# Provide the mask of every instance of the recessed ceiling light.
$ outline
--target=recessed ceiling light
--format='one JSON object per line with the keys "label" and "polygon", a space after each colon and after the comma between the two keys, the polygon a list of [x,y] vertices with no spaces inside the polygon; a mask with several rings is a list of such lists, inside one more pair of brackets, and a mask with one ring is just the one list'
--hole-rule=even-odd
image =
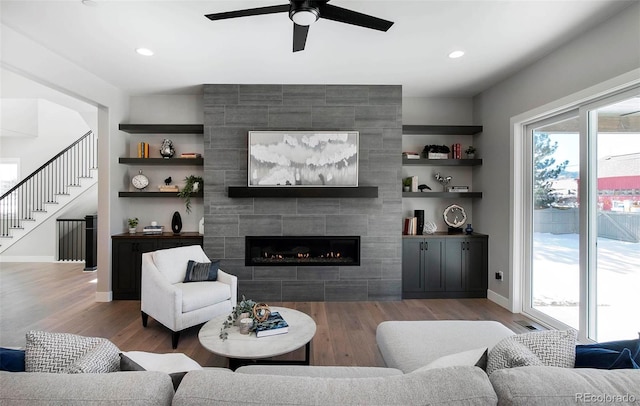
{"label": "recessed ceiling light", "polygon": [[454,59],[462,57],[465,54],[464,51],[456,50],[458,51],[454,51],[449,54],[449,58]]}
{"label": "recessed ceiling light", "polygon": [[147,48],[137,48],[136,51],[139,54],[145,56],[150,56],[154,55],[154,52],[151,50]]}

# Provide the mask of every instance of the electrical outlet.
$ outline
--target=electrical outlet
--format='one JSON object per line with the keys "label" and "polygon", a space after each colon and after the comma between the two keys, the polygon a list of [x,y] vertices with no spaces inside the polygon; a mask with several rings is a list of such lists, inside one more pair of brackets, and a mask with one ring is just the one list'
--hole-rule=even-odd
{"label": "electrical outlet", "polygon": [[498,280],[502,281],[503,279],[503,272],[501,271],[499,271],[495,273],[495,279]]}

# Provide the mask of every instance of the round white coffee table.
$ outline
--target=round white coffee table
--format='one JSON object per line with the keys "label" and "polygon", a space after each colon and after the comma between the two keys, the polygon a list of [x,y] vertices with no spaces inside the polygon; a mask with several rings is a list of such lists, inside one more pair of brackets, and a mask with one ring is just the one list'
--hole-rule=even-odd
{"label": "round white coffee table", "polygon": [[305,346],[305,359],[300,361],[283,361],[279,362],[270,360],[261,363],[280,363],[309,365],[311,341],[316,331],[316,324],[313,319],[304,313],[293,309],[278,307],[271,307],[271,312],[279,312],[289,326],[288,333],[257,338],[255,333],[244,335],[239,333],[239,327],[233,326],[227,330],[228,337],[225,341],[219,337],[223,322],[228,318],[227,314],[216,317],[204,324],[199,333],[199,340],[204,347],[213,353],[229,358],[229,368],[233,370],[242,365],[256,363],[265,358],[269,358],[288,353]]}

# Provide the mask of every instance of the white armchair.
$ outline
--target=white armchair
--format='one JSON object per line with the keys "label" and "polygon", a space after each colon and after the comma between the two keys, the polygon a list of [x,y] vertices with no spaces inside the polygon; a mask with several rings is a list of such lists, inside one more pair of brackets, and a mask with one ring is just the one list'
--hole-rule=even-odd
{"label": "white armchair", "polygon": [[146,328],[149,316],[173,331],[172,338],[172,348],[177,348],[180,331],[189,327],[203,323],[219,315],[229,313],[237,303],[237,277],[218,269],[217,281],[193,282],[183,283],[187,269],[188,261],[192,260],[200,263],[211,262],[199,245],[193,245],[150,252],[142,254],[141,281],[141,306],[142,324]]}

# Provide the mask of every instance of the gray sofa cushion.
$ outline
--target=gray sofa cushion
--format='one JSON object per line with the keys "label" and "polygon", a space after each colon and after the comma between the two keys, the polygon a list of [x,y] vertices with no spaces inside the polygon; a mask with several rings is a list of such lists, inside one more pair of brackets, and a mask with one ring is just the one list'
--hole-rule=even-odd
{"label": "gray sofa cushion", "polygon": [[294,376],[261,375],[234,373],[221,369],[207,369],[200,371],[191,371],[186,375],[176,393],[173,402],[173,406],[202,405],[266,405],[401,405],[405,406],[430,404],[443,405],[497,405],[497,398],[485,373],[477,367],[452,367],[395,376],[368,378],[329,378]]}
{"label": "gray sofa cushion", "polygon": [[481,347],[486,347],[490,349],[505,337],[515,335],[512,331],[499,322],[491,321],[442,320],[435,321],[389,321],[380,323],[377,328],[376,341],[385,362],[386,366],[399,369],[406,373],[413,371],[430,363],[441,357]]}
{"label": "gray sofa cushion", "polygon": [[[572,405],[589,403],[594,404],[637,404],[640,400],[640,370],[612,370],[590,369],[576,369],[542,366],[528,366],[516,368],[496,370],[490,377],[491,382],[500,400],[499,405]],[[602,400],[597,400],[597,396],[603,396]]]}
{"label": "gray sofa cushion", "polygon": [[66,374],[52,373],[0,372],[0,404],[4,406],[25,405],[90,405],[94,406],[105,405],[142,405],[170,405],[174,392],[171,380],[167,374],[160,372],[118,372],[102,374]]}

